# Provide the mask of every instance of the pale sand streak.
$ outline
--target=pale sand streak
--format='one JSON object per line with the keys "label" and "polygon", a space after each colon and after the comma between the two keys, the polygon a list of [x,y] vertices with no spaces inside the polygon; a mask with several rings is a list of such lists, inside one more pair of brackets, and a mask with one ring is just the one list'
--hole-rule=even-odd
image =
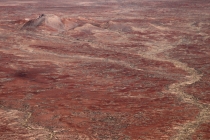
{"label": "pale sand streak", "polygon": [[156,54],[166,51],[174,47],[170,46],[168,47],[162,46],[163,47],[158,46],[160,47],[153,47],[151,48],[153,49],[146,53],[143,54],[145,55],[140,54],[142,57],[154,60],[164,61],[166,62],[167,61],[173,63],[176,67],[181,69],[185,71],[190,74],[190,75],[186,81],[182,82],[174,83],[170,85],[168,91],[173,94],[182,99],[182,101],[188,103],[192,104],[196,106],[201,110],[199,114],[196,118],[196,120],[185,124],[181,127],[179,127],[179,131],[176,135],[171,138],[174,140],[185,140],[189,138],[190,138],[190,136],[197,128],[197,127],[203,123],[204,123],[210,119],[210,105],[208,104],[202,103],[195,98],[195,97],[184,92],[181,88],[188,85],[192,84],[200,80],[202,76],[202,74],[198,74],[196,70],[193,68],[188,67],[187,64],[183,63],[173,59],[167,58],[161,58],[156,56]]}

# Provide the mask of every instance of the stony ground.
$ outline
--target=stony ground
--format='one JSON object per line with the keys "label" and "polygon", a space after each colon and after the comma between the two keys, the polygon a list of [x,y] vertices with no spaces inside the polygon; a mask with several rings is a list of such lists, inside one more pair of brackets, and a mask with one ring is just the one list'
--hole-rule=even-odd
{"label": "stony ground", "polygon": [[[98,0],[93,1],[87,0],[64,0],[60,1],[56,0],[46,1],[36,0],[26,1],[21,0],[12,1],[0,0],[0,134],[0,140],[89,140],[166,140],[170,139],[175,140],[210,140],[210,134],[210,24],[210,3],[206,0],[155,0]],[[24,24],[29,25],[34,24],[26,24],[29,20],[36,21],[41,14],[47,14],[45,21],[39,26],[23,29]]]}

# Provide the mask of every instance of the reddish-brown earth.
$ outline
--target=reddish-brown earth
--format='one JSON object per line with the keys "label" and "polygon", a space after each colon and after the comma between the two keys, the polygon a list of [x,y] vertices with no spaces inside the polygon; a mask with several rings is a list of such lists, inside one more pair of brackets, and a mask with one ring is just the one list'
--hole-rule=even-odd
{"label": "reddish-brown earth", "polygon": [[[12,1],[0,0],[0,123],[0,140],[45,140],[49,139],[70,140],[154,140],[166,140],[171,139],[178,140],[197,139],[210,140],[210,45],[210,2],[206,0],[131,0],[127,1],[119,0],[98,0],[93,1],[87,0],[64,0],[60,1],[56,0],[46,1],[36,0],[21,0]],[[29,21],[36,21],[40,14],[50,15],[38,26],[31,28],[22,28]]]}

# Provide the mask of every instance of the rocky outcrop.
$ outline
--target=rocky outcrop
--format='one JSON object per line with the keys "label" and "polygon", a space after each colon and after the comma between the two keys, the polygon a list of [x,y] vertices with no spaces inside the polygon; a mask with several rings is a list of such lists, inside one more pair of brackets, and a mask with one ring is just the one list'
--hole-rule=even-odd
{"label": "rocky outcrop", "polygon": [[20,29],[25,30],[30,29],[34,29],[42,25],[46,27],[49,27],[55,30],[61,31],[59,30],[64,30],[64,26],[62,22],[61,23],[61,19],[58,16],[49,14],[45,15],[46,14],[41,14],[38,18],[30,20],[24,24],[22,28]]}

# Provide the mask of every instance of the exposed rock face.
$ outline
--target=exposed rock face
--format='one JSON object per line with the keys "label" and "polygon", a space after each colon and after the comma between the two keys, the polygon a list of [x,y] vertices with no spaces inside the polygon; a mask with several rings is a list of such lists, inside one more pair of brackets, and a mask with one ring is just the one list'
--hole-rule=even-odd
{"label": "exposed rock face", "polygon": [[44,22],[46,18],[44,14],[40,15],[37,19],[30,20],[24,24],[22,28],[21,27],[22,30],[26,29],[30,29],[35,28],[41,25],[42,23],[43,25],[43,21]]}
{"label": "exposed rock face", "polygon": [[45,17],[44,15],[45,19],[44,23],[45,25],[57,30],[60,31],[64,30],[64,26],[62,22],[61,21],[61,20],[58,16],[54,15],[45,15]]}
{"label": "exposed rock face", "polygon": [[22,28],[21,28],[22,30],[27,29],[32,29],[36,28],[41,25],[53,28],[54,29],[59,31],[64,30],[64,26],[59,17],[55,15],[49,14],[45,15],[47,14],[42,14],[36,19],[30,20],[24,24]]}

